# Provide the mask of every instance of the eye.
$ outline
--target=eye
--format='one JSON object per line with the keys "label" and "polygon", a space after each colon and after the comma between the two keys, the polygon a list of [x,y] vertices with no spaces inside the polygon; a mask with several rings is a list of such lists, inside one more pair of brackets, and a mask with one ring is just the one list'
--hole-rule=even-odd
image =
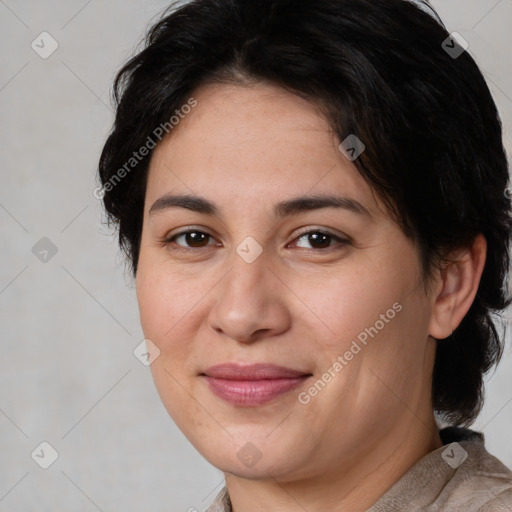
{"label": "eye", "polygon": [[[176,250],[188,252],[214,245],[219,246],[222,244],[216,243],[212,235],[197,229],[191,229],[177,233],[161,241],[165,245],[171,245]],[[349,241],[326,231],[318,230],[312,230],[303,233],[298,237],[290,245],[306,249],[320,250],[324,250],[337,245],[346,245],[350,243]]]}
{"label": "eye", "polygon": [[206,247],[214,244],[210,243],[214,241],[212,236],[205,232],[195,229],[189,230],[178,233],[164,240],[164,245],[172,244],[176,246],[175,248],[179,250],[196,249]]}
{"label": "eye", "polygon": [[337,244],[345,245],[349,244],[349,241],[331,233],[319,230],[312,230],[302,234],[296,240],[295,245],[302,248],[311,249],[326,249]]}

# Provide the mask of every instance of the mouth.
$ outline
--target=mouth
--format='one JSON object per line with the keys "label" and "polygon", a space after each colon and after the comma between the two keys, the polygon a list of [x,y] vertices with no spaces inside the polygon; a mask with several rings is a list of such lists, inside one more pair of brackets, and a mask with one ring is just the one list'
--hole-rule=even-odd
{"label": "mouth", "polygon": [[232,405],[248,407],[258,406],[269,402],[299,386],[313,374],[280,366],[265,364],[242,365],[227,363],[208,368],[205,372],[200,374],[207,382],[211,391],[217,396]]}

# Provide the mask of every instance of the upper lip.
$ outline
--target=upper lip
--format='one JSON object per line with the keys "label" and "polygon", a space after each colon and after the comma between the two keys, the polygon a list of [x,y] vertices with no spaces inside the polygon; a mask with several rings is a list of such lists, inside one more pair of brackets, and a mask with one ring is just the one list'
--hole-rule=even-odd
{"label": "upper lip", "polygon": [[278,379],[294,378],[311,375],[310,373],[305,372],[277,365],[260,363],[261,364],[252,364],[246,365],[230,363],[225,363],[210,367],[201,374],[218,379],[235,380],[255,380]]}

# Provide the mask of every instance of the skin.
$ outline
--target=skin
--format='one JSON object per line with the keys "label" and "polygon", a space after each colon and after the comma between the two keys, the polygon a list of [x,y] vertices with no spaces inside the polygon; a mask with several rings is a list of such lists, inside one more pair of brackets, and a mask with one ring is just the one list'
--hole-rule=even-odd
{"label": "skin", "polygon": [[[442,446],[433,416],[430,390],[436,343],[455,329],[473,301],[485,260],[485,239],[477,237],[472,247],[458,253],[456,261],[435,275],[428,293],[423,283],[417,247],[390,218],[379,199],[338,147],[338,142],[316,106],[272,85],[262,84],[249,86],[220,84],[201,87],[192,94],[198,104],[155,149],[149,170],[136,286],[143,332],[161,351],[150,367],[161,399],[175,423],[208,461],[223,471],[235,512],[279,510],[366,510],[424,455]],[[276,364],[313,374],[300,387],[258,407],[233,406],[214,395],[201,375],[209,366],[227,362]],[[273,207],[281,201],[308,194],[340,194],[362,203],[369,215],[331,207],[297,212],[282,218],[274,216]],[[306,405],[297,400],[347,351],[360,333],[373,325],[397,302],[402,308]],[[178,206],[148,213],[154,202],[166,193],[199,195],[216,204],[220,214],[210,215]],[[246,262],[235,250],[250,235],[264,251],[251,263]],[[189,229],[211,234],[193,248],[184,235],[165,244],[164,240]],[[304,232],[317,230],[335,235],[323,246],[314,245]],[[243,447],[262,456],[251,468],[236,456]]]}

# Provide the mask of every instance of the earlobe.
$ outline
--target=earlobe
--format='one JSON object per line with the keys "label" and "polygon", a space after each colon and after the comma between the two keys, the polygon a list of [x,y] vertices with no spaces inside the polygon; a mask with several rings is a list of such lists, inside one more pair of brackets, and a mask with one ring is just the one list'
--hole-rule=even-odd
{"label": "earlobe", "polygon": [[485,263],[487,246],[486,241],[481,233],[475,237],[471,246],[463,251],[457,251],[448,264],[440,273],[440,285],[433,299],[432,313],[429,328],[429,335],[437,339],[445,339],[456,329],[470,308],[476,295]]}

